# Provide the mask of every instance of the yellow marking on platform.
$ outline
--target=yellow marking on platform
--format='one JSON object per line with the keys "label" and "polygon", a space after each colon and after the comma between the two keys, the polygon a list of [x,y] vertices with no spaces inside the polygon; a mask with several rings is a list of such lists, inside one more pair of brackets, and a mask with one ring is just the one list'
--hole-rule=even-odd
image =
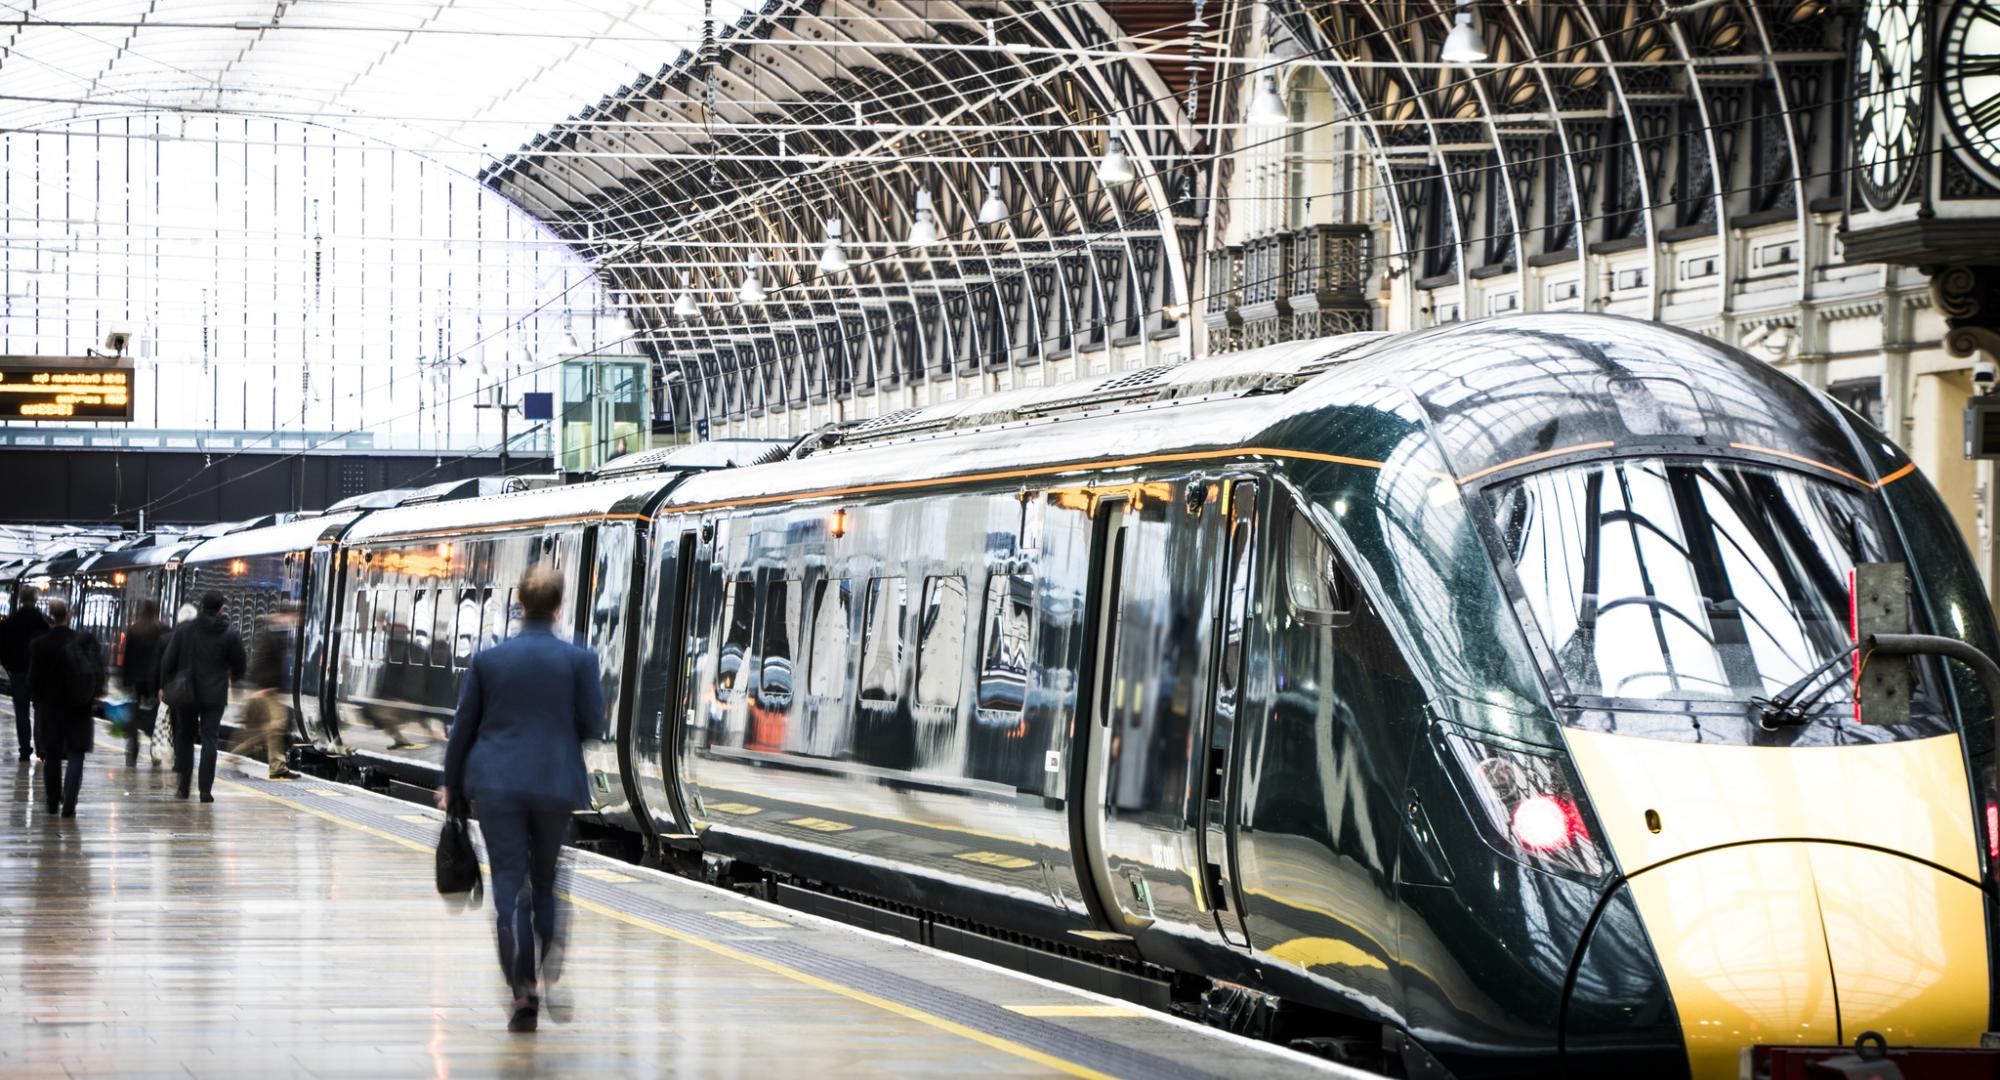
{"label": "yellow marking on platform", "polygon": [[577,866],[573,868],[575,872],[598,881],[610,883],[629,883],[638,880],[633,877],[607,868],[590,866]]}
{"label": "yellow marking on platform", "polygon": [[954,857],[963,860],[1004,869],[1023,869],[1037,865],[1034,860],[987,851],[959,852]]}
{"label": "yellow marking on platform", "polygon": [[759,813],[762,808],[757,806],[739,802],[709,803],[707,809],[712,812],[716,812],[734,815],[747,815]]}
{"label": "yellow marking on platform", "polygon": [[734,910],[709,911],[706,914],[746,927],[761,928],[787,928],[790,924],[768,916],[753,912]]}
{"label": "yellow marking on platform", "polygon": [[1009,1011],[1021,1015],[1033,1017],[1081,1018],[1143,1018],[1150,1015],[1147,1011],[1134,1006],[1110,1004],[1026,1004],[1003,1006]]}
{"label": "yellow marking on platform", "polygon": [[788,819],[785,823],[817,831],[830,833],[850,830],[855,827],[851,824],[815,817]]}

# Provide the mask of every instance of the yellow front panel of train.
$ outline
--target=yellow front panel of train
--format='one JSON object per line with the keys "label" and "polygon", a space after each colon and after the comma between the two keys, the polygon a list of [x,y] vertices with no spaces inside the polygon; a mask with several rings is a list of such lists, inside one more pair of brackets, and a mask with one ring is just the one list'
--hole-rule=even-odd
{"label": "yellow front panel of train", "polygon": [[1879,1031],[1895,1043],[1975,1046],[1988,1016],[1988,960],[1975,821],[1958,736],[1859,746],[1784,748],[1689,744],[1572,730],[1567,733],[1575,763],[1631,890],[1674,997],[1695,1078],[1736,1077],[1741,1048],[1758,1043],[1846,1043],[1865,1030]]}

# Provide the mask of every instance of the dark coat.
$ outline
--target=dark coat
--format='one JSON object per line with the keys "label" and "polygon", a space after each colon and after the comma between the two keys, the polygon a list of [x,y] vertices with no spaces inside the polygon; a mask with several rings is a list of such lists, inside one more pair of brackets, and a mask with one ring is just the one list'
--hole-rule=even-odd
{"label": "dark coat", "polygon": [[122,677],[128,689],[137,696],[145,696],[157,691],[161,685],[160,672],[165,640],[168,630],[164,622],[155,621],[131,624],[125,635],[121,671]]}
{"label": "dark coat", "polygon": [[24,605],[12,612],[4,621],[0,621],[0,665],[10,673],[26,673],[30,663],[29,648],[35,640],[49,631],[50,625],[43,613],[34,605]]}
{"label": "dark coat", "polygon": [[228,705],[230,681],[243,679],[247,669],[247,658],[239,633],[219,616],[203,614],[176,627],[168,637],[160,668],[161,687],[165,688],[183,667],[192,669],[197,705],[202,708],[220,708]]}
{"label": "dark coat", "polygon": [[455,798],[512,797],[560,801],[574,808],[588,808],[591,796],[580,743],[603,737],[603,700],[596,655],[553,636],[548,623],[527,623],[517,637],[476,654],[466,669],[446,752],[444,782]]}
{"label": "dark coat", "polygon": [[99,647],[92,635],[61,625],[40,636],[31,647],[28,680],[34,702],[36,751],[44,758],[58,758],[67,753],[90,751],[94,739],[92,705],[76,705],[69,700],[69,643],[80,636],[83,646],[94,650]]}

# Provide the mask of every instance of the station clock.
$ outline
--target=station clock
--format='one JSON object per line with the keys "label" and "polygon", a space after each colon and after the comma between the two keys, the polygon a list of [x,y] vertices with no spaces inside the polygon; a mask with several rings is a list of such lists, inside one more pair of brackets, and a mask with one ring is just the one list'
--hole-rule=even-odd
{"label": "station clock", "polygon": [[1964,151],[1963,157],[1990,183],[2000,187],[2000,8],[1990,0],[1960,0],[1949,15],[1941,42],[1942,104],[1954,137]]}
{"label": "station clock", "polygon": [[1854,57],[1854,175],[1863,198],[1875,209],[1887,210],[1902,198],[1915,171],[1922,147],[1925,94],[1921,78],[1928,51],[1924,0],[1865,0]]}

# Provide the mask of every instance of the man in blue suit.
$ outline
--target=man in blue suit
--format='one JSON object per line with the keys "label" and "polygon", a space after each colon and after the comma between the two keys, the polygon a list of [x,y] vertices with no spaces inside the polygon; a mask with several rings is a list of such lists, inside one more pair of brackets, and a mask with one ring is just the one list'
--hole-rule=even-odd
{"label": "man in blue suit", "polygon": [[515,999],[508,1029],[519,1032],[535,1031],[539,1009],[538,970],[561,938],[554,879],[572,811],[591,805],[581,742],[602,737],[603,701],[596,656],[555,636],[551,625],[563,595],[563,578],[552,567],[537,564],[524,575],[517,590],[524,623],[518,636],[475,655],[466,670],[447,747],[439,807],[461,813],[468,805],[481,828],[491,868],[500,962]]}

